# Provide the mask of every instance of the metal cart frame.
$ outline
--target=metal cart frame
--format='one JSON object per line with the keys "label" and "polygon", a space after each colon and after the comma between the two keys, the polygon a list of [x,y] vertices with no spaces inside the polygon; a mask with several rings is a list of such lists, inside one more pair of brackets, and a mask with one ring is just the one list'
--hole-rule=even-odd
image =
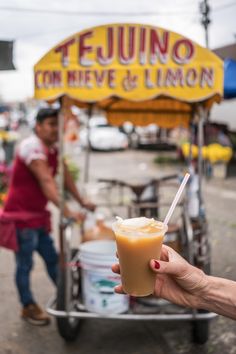
{"label": "metal cart frame", "polygon": [[[162,305],[157,303],[155,310],[159,308],[160,312],[146,313],[142,311],[145,305],[140,309],[140,304],[137,310],[131,306],[128,313],[103,315],[86,311],[81,298],[81,278],[80,269],[78,266],[78,250],[71,250],[71,245],[73,220],[63,220],[60,230],[60,240],[64,251],[60,253],[60,277],[58,285],[58,293],[57,298],[54,297],[50,299],[47,305],[47,312],[51,315],[57,318],[57,324],[60,335],[67,340],[73,340],[77,337],[81,320],[98,318],[120,320],[139,320],[146,321],[150,320],[163,321],[192,321],[194,340],[199,343],[205,342],[208,337],[208,329],[209,321],[217,315],[206,311],[193,310],[189,309],[185,311],[177,306],[172,309],[172,313],[165,313]],[[181,207],[183,241],[184,257],[191,263],[199,266],[208,273],[209,269],[210,258],[209,243],[205,250],[205,254],[199,254],[197,265],[193,252],[196,239],[202,244],[209,241],[203,240],[201,234],[199,239],[197,234],[194,237],[194,232],[191,221],[188,214],[186,203],[182,202],[179,206]],[[154,207],[158,208],[164,205],[157,200],[157,203],[144,204],[140,202],[139,207]],[[121,182],[111,179],[111,183],[121,188],[125,186]],[[177,175],[170,175],[169,179],[176,178]],[[163,177],[164,182],[169,177]],[[109,182],[109,180],[102,180],[102,182]],[[133,205],[137,209],[137,203]],[[107,207],[113,206],[108,203]],[[72,267],[67,267],[69,263]],[[127,212],[129,213],[129,204]],[[119,206],[122,204],[112,205]],[[160,182],[157,182],[159,187]]]}

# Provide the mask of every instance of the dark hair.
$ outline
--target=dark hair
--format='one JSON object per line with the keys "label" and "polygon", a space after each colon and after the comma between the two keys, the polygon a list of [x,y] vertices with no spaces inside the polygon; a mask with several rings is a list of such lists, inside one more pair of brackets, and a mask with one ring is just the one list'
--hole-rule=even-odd
{"label": "dark hair", "polygon": [[46,119],[50,117],[58,117],[59,111],[58,109],[48,108],[43,108],[39,110],[36,116],[36,123],[41,123]]}

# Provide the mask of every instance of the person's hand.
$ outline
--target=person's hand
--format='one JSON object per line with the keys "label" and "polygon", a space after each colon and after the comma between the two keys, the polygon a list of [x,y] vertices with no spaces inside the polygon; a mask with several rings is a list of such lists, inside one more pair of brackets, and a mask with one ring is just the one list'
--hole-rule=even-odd
{"label": "person's hand", "polygon": [[83,207],[88,210],[90,211],[94,211],[96,209],[96,205],[93,203],[89,201],[85,200],[81,203],[82,207]]}
{"label": "person's hand", "polygon": [[[161,260],[150,260],[150,266],[154,273],[155,272],[157,276],[153,295],[159,297],[163,298],[179,305],[188,307],[197,308],[199,307],[199,299],[206,289],[208,282],[208,277],[203,271],[191,265],[169,246],[162,245]],[[120,272],[119,264],[114,264],[112,267],[113,272],[118,273]],[[123,293],[122,284],[114,288],[117,293]]]}
{"label": "person's hand", "polygon": [[80,223],[84,222],[86,218],[86,214],[81,212],[75,212],[69,211],[69,212],[67,216],[67,217],[75,220],[76,222]]}

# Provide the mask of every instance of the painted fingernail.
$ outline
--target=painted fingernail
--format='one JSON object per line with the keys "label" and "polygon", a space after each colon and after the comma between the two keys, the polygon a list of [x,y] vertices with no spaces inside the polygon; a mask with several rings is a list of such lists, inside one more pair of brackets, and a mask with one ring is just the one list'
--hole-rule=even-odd
{"label": "painted fingernail", "polygon": [[155,269],[159,269],[160,267],[160,263],[158,261],[154,260],[154,265]]}

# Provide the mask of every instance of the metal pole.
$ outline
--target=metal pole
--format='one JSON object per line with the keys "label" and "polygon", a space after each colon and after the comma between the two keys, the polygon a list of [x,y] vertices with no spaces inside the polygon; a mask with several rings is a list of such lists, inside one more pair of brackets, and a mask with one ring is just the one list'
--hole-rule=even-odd
{"label": "metal pole", "polygon": [[87,130],[87,144],[85,156],[85,164],[84,177],[84,181],[86,184],[89,180],[89,170],[90,154],[91,150],[90,135],[90,126],[89,121],[90,123],[90,118],[92,117],[93,109],[93,104],[90,104],[88,109],[88,113]]}
{"label": "metal pole", "polygon": [[64,267],[65,259],[64,254],[65,250],[64,243],[64,229],[63,225],[64,207],[64,158],[63,160],[64,154],[64,123],[63,102],[63,97],[61,97],[60,100],[60,110],[58,120],[59,118],[59,155],[58,159],[59,171],[58,181],[59,201],[59,236],[60,258],[60,265],[63,269]]}
{"label": "metal pole", "polygon": [[209,39],[208,30],[208,26],[204,26],[205,30],[205,40],[206,48],[209,48]]}
{"label": "metal pole", "polygon": [[202,14],[201,23],[203,25],[205,32],[205,40],[206,48],[209,48],[209,42],[208,31],[208,27],[211,22],[210,17],[209,19],[210,7],[208,3],[208,0],[205,0],[200,3],[200,13]]}
{"label": "metal pole", "polygon": [[204,135],[203,128],[204,120],[207,114],[206,115],[206,111],[203,106],[199,107],[199,112],[198,131],[198,167],[199,187],[199,192],[198,190],[199,198],[199,218],[201,215],[202,207],[203,207],[202,188],[203,168],[203,162],[202,149],[204,142]]}
{"label": "metal pole", "polygon": [[196,111],[195,106],[194,104],[191,114],[190,131],[189,148],[188,165],[189,170],[192,163],[193,155],[192,153],[194,141],[194,136],[195,128],[193,120],[194,122],[194,118]]}
{"label": "metal pole", "polygon": [[65,204],[64,195],[64,110],[64,100],[62,96],[60,99],[60,110],[58,120],[59,118],[59,156],[58,160],[59,164],[59,187],[58,185],[59,193],[59,246],[60,250],[59,257],[59,264],[61,273],[64,277],[65,307],[65,311],[68,312],[70,308],[70,293],[71,289],[70,276],[70,270],[69,266],[70,256],[70,246],[68,238],[66,236],[66,230],[64,220],[64,208]]}

